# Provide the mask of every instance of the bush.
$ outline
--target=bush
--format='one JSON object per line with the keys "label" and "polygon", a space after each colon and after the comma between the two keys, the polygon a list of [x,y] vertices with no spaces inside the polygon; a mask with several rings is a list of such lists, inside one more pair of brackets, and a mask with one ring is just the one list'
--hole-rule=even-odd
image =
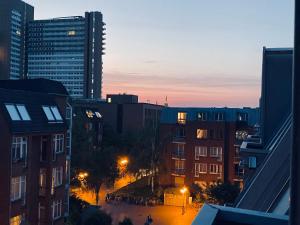
{"label": "bush", "polygon": [[123,221],[118,223],[120,224],[118,225],[133,225],[132,221],[130,220],[132,219],[130,219],[126,217],[125,217]]}
{"label": "bush", "polygon": [[98,210],[100,211],[95,212],[90,216],[89,217],[84,223],[84,225],[112,225],[112,220],[111,216],[102,211]]}
{"label": "bush", "polygon": [[227,183],[218,182],[209,186],[206,191],[208,197],[208,201],[212,203],[217,204],[223,205],[226,204],[233,204],[236,198],[240,192],[240,189],[238,185]]}

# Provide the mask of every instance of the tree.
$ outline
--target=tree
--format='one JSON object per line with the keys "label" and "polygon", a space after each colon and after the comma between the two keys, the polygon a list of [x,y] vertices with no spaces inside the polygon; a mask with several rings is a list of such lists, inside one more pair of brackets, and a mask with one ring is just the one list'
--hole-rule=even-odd
{"label": "tree", "polygon": [[67,224],[74,225],[81,225],[81,216],[83,212],[83,210],[90,206],[88,203],[82,200],[81,200],[75,196],[71,195],[73,196],[70,196],[69,201],[70,206],[69,209],[69,216],[67,222]]}
{"label": "tree", "polygon": [[95,146],[93,141],[93,137],[95,137],[93,130],[87,129],[87,123],[85,115],[79,111],[74,119],[73,128],[72,148],[73,146],[72,161],[72,183],[76,185],[77,176],[80,171],[85,171],[88,175],[85,179],[85,186],[89,189],[94,191],[95,195],[95,201],[98,206],[99,200],[99,195],[100,189],[103,183],[111,184],[118,175],[116,155],[116,148],[108,146],[115,142],[107,137],[105,141],[103,141],[101,145]]}
{"label": "tree", "polygon": [[130,218],[125,217],[123,221],[119,222],[119,225],[133,225],[133,224]]}
{"label": "tree", "polygon": [[208,201],[214,203],[223,205],[226,204],[233,204],[236,198],[240,192],[240,190],[239,186],[234,184],[228,183],[227,182],[225,183],[219,181],[219,182],[216,183],[209,186],[206,191],[208,197]]}

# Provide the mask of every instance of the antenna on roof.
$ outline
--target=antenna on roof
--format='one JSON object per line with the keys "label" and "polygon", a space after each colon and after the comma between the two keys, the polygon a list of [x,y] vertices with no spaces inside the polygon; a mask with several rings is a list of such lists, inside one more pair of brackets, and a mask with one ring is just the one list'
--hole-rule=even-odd
{"label": "antenna on roof", "polygon": [[168,107],[168,97],[166,95],[165,101],[165,105],[164,103],[165,107]]}

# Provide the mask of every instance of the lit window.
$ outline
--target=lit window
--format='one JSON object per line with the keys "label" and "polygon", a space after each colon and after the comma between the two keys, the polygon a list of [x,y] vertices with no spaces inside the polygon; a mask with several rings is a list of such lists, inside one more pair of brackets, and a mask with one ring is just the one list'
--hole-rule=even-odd
{"label": "lit window", "polygon": [[197,129],[197,139],[206,139],[207,137],[207,130],[205,129]]}
{"label": "lit window", "polygon": [[53,136],[54,152],[56,153],[60,153],[64,152],[64,135],[62,134],[56,134]]}
{"label": "lit window", "polygon": [[68,36],[72,36],[76,35],[76,33],[73,29],[72,31],[68,31]]}
{"label": "lit window", "polygon": [[21,176],[19,177],[12,177],[11,180],[11,201],[19,200],[20,199],[24,197],[25,197],[26,189],[26,178],[25,176]]}
{"label": "lit window", "polygon": [[210,164],[210,174],[221,174],[222,172],[222,165],[214,164]]}
{"label": "lit window", "polygon": [[110,97],[107,99],[108,104],[109,103],[113,102],[112,101]]}
{"label": "lit window", "polygon": [[195,146],[195,160],[199,160],[200,155],[202,157],[206,157],[207,155],[207,147],[205,146]]}
{"label": "lit window", "polygon": [[96,117],[98,118],[102,118],[102,116],[99,112],[95,112]]}
{"label": "lit window", "polygon": [[61,217],[62,205],[62,200],[56,200],[58,201],[53,201],[52,208],[52,217],[53,219],[57,219]]}
{"label": "lit window", "polygon": [[15,106],[11,104],[5,104],[7,110],[12,120],[15,121],[21,120],[20,116],[19,115]]}
{"label": "lit window", "polygon": [[52,175],[52,187],[57,187],[61,185],[62,185],[63,173],[63,167],[56,167],[58,168],[53,168]]}
{"label": "lit window", "polygon": [[22,221],[22,215],[17,215],[19,216],[15,216],[11,218],[10,219],[10,225],[20,225]]}
{"label": "lit window", "polygon": [[27,150],[27,137],[13,137],[12,142],[12,157],[13,161],[17,161],[26,158]]}
{"label": "lit window", "polygon": [[182,160],[175,160],[175,169],[178,170],[184,170],[185,166],[184,161]]}
{"label": "lit window", "polygon": [[23,120],[27,121],[31,120],[29,115],[27,111],[25,106],[23,105],[16,105],[17,108],[20,115],[22,119]]}
{"label": "lit window", "polygon": [[199,174],[206,174],[207,172],[207,164],[205,163],[195,163],[195,177],[199,177]]}
{"label": "lit window", "polygon": [[177,120],[179,124],[186,124],[187,113],[183,112],[178,112],[177,117],[178,117]]}

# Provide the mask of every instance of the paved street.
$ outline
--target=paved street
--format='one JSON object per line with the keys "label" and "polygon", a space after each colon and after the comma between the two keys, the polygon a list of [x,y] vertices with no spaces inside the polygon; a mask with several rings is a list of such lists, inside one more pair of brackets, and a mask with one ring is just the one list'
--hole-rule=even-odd
{"label": "paved street", "polygon": [[114,225],[117,225],[119,221],[123,219],[124,217],[128,217],[132,219],[134,225],[144,225],[147,216],[150,214],[153,219],[153,225],[190,225],[195,217],[198,210],[192,208],[188,208],[185,214],[183,216],[181,207],[165,206],[148,207],[144,206],[129,205],[125,203],[119,203],[115,205],[113,204],[106,204],[102,205],[103,209],[109,213],[110,213],[114,221],[113,222]]}

